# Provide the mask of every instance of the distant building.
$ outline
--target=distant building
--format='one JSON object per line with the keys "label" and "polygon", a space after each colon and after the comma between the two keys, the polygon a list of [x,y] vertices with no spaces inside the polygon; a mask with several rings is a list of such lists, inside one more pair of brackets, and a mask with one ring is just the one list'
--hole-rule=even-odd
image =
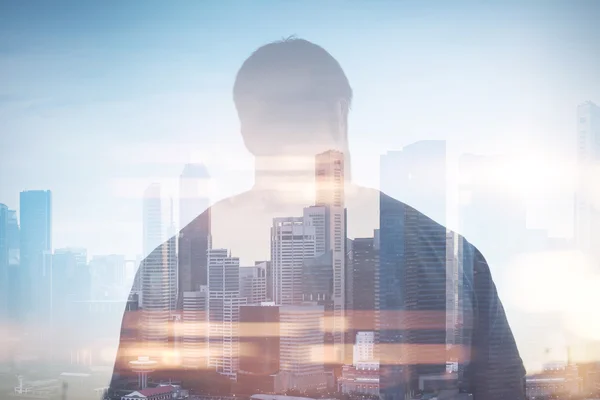
{"label": "distant building", "polygon": [[182,359],[184,367],[193,369],[206,368],[208,364],[208,286],[202,286],[196,291],[183,292],[183,318]]}
{"label": "distant building", "polygon": [[505,171],[510,170],[512,160],[506,157],[465,154],[459,158],[459,171],[461,182],[459,189],[459,221],[460,233],[479,249],[488,259],[492,259],[499,263],[506,263],[517,254],[523,251],[527,251],[527,210],[524,193],[513,190],[508,190],[505,186],[508,178],[502,175]]}
{"label": "distant building", "polygon": [[322,306],[308,304],[293,306],[280,306],[280,372],[276,384],[275,392],[282,392],[290,389],[307,390],[322,389],[327,386],[327,379],[324,368],[324,363],[328,360],[324,359],[325,354],[323,346],[323,324],[324,310]]}
{"label": "distant building", "polygon": [[186,164],[180,176],[179,187],[179,228],[182,229],[205,211],[210,206],[210,177],[207,168],[202,164]]}
{"label": "distant building", "polygon": [[159,386],[154,388],[148,388],[136,391],[129,394],[121,397],[121,400],[138,400],[142,399],[151,400],[172,400],[176,398],[176,388],[172,386]]}
{"label": "distant building", "polygon": [[271,229],[271,259],[273,264],[274,282],[274,300],[276,304],[285,305],[298,304],[302,302],[302,288],[303,268],[305,260],[315,256],[315,229],[302,217],[283,217],[273,219],[273,225]]}
{"label": "distant building", "polygon": [[240,296],[247,299],[247,304],[259,304],[267,300],[267,273],[266,262],[252,267],[246,267],[240,268]]}
{"label": "distant building", "polygon": [[0,204],[0,297],[0,326],[7,327],[7,323],[9,311],[8,307],[9,297],[8,291],[9,271],[9,264],[8,231],[8,208],[5,204]]}
{"label": "distant building", "polygon": [[46,269],[48,256],[52,251],[52,197],[50,191],[35,190],[20,192],[20,220],[21,224],[20,237],[20,281],[21,285],[20,296],[20,306],[19,315],[37,323],[44,320],[48,312],[48,297],[50,272]]}
{"label": "distant building", "polygon": [[[346,160],[343,152],[331,150],[317,155],[315,161],[316,206],[326,208],[324,225],[325,237],[325,250],[331,252],[332,258],[333,276],[331,298],[333,305],[332,319],[333,351],[334,359],[330,362],[338,364],[343,363],[345,354],[345,331],[346,281],[345,274],[347,227],[346,223],[345,192],[346,172],[351,172],[345,170]],[[315,255],[319,255],[319,241],[316,241]]]}
{"label": "distant building", "polygon": [[89,263],[89,267],[91,276],[91,297],[95,300],[115,300],[124,296],[130,288],[125,288],[126,278],[126,265],[125,256],[112,254],[110,255],[97,255],[92,258]]}
{"label": "distant building", "polygon": [[598,170],[600,166],[600,107],[589,101],[577,106],[577,155],[578,171],[575,201],[575,238],[577,247],[589,256],[594,258],[596,265],[600,262],[600,250],[598,244],[600,240],[600,208],[597,203],[598,199],[590,188],[593,188],[598,176]]}
{"label": "distant building", "polygon": [[369,331],[363,331],[357,333],[353,351],[353,365],[360,363],[371,361],[375,361],[375,332]]}
{"label": "distant building", "polygon": [[239,308],[246,303],[246,299],[240,297],[239,288],[239,277],[240,271],[239,258],[230,256],[227,249],[209,249],[208,254],[208,282],[209,298],[208,302],[209,318],[209,359],[208,364],[218,372],[235,380],[239,364]]}
{"label": "distant building", "polygon": [[279,306],[262,304],[264,305],[245,305],[240,308],[240,322],[241,328],[244,333],[240,338],[240,361],[237,381],[244,393],[271,393],[275,391],[275,381],[280,369],[280,317]]}
{"label": "distant building", "polygon": [[162,219],[162,210],[161,189],[160,185],[155,183],[149,186],[144,193],[143,214],[143,244],[145,256],[141,268],[141,299],[144,341],[157,352],[162,352],[169,343],[169,326],[172,312],[175,307],[175,301],[177,293],[176,256],[175,239],[171,238],[165,244],[163,241],[165,232]]}
{"label": "distant building", "polygon": [[344,365],[341,378],[339,384],[341,393],[352,394],[357,393],[378,396],[380,391],[379,382],[379,363],[375,361],[369,362],[360,362],[353,365]]}
{"label": "distant building", "polygon": [[442,140],[426,140],[416,142],[406,146],[400,151],[389,151],[380,157],[380,188],[382,192],[415,208],[429,217],[442,224],[446,223],[446,203],[447,179],[446,156],[446,142]]}

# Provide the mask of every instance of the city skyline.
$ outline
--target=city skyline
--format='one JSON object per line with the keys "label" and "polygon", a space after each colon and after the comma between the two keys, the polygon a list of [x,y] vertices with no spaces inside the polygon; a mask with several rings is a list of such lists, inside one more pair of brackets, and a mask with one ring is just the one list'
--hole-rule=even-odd
{"label": "city skyline", "polygon": [[340,400],[414,400],[429,396],[496,399],[554,395],[584,397],[600,394],[600,291],[600,184],[600,52],[600,3],[479,3],[462,0],[449,4],[307,0],[299,3],[268,0],[253,5],[227,1],[210,4],[184,0],[173,7],[139,2],[96,4],[69,0],[35,5],[0,3],[0,74],[10,78],[0,91],[0,303],[0,392],[20,396],[119,399],[140,397],[209,400],[205,395],[236,396],[241,400],[268,400],[262,393]]}
{"label": "city skyline", "polygon": [[[463,4],[455,9],[426,10],[421,6],[393,6],[404,23],[396,24],[386,5],[345,9],[319,5],[320,19],[312,24],[291,21],[290,15],[311,15],[314,4],[262,7],[274,17],[273,26],[251,29],[256,22],[234,15],[236,29],[249,28],[253,35],[235,35],[234,48],[220,50],[204,39],[203,28],[228,36],[223,26],[191,24],[190,18],[206,19],[212,12],[222,17],[218,7],[209,12],[198,5],[162,13],[157,9],[140,14],[122,5],[123,17],[140,27],[152,23],[160,40],[151,41],[126,29],[123,20],[114,21],[120,45],[112,46],[117,37],[98,34],[110,22],[100,19],[97,24],[79,24],[77,18],[62,21],[58,8],[44,13],[15,6],[2,15],[15,15],[1,25],[15,41],[10,54],[2,57],[3,73],[14,77],[0,106],[8,135],[2,135],[1,149],[14,149],[1,158],[14,166],[15,173],[0,172],[0,196],[10,209],[18,208],[18,192],[24,188],[51,188],[56,195],[55,221],[64,245],[87,246],[91,254],[119,253],[134,256],[140,252],[142,242],[134,234],[142,223],[136,205],[143,189],[154,179],[168,179],[176,189],[176,177],[186,162],[203,162],[215,180],[213,202],[248,188],[252,181],[252,160],[237,135],[237,119],[230,103],[230,83],[241,57],[256,43],[268,42],[289,34],[317,38],[347,65],[358,96],[354,104],[350,134],[354,180],[366,186],[377,187],[379,155],[424,138],[447,140],[450,159],[461,153],[487,154],[526,150],[530,158],[566,169],[575,161],[573,109],[585,100],[600,102],[595,70],[593,21],[599,7],[568,7],[564,5],[479,6]],[[557,203],[547,206],[537,197],[534,220],[551,222],[550,230],[561,236],[570,235],[569,198],[562,198],[558,189],[540,195]],[[339,11],[349,19],[386,20],[364,34],[339,25]],[[81,5],[71,11],[83,21],[93,15],[104,15],[105,11]],[[425,33],[410,17],[421,15],[436,28]],[[182,32],[159,20],[165,14],[180,18]],[[91,45],[79,49],[69,37],[72,32]],[[535,165],[524,165],[546,179],[558,175],[553,171],[535,171]],[[52,68],[33,72],[39,58]],[[433,98],[438,105],[436,118],[429,118]],[[367,56],[356,60],[354,41]],[[136,56],[118,50],[121,45],[136,50]],[[390,31],[410,40],[392,41]],[[56,13],[58,20],[34,23]],[[40,35],[49,26],[56,28],[53,35]],[[44,43],[56,54],[50,57],[39,43]],[[515,16],[534,16],[525,24]],[[455,46],[438,37],[453,37]],[[87,55],[82,60],[72,55],[79,51]],[[202,67],[210,53],[212,66]],[[106,66],[106,76],[99,72],[97,65]],[[151,81],[165,83],[150,87],[144,83]],[[73,173],[71,163],[77,164],[78,173]],[[123,60],[117,69],[112,60]],[[445,17],[446,13],[456,16],[456,21]],[[428,63],[430,56],[440,63]],[[370,41],[378,46],[361,45]],[[175,39],[181,47],[170,45]],[[171,68],[179,74],[167,73]]]}

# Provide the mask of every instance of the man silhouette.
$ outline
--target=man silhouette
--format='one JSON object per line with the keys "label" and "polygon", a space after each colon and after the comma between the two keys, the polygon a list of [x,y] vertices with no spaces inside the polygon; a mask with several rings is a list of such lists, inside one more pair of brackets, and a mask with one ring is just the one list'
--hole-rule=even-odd
{"label": "man silhouette", "polygon": [[[377,297],[360,330],[377,331],[379,361],[381,366],[380,393],[383,398],[400,399],[423,390],[423,382],[427,377],[444,381],[448,376],[455,376],[450,386],[456,391],[471,393],[476,400],[524,399],[524,369],[510,328],[483,256],[465,240],[412,208],[373,189],[361,188],[351,183],[347,120],[352,98],[351,86],[338,62],[323,48],[302,39],[291,38],[262,46],[245,61],[238,73],[233,92],[244,144],[255,157],[255,184],[250,191],[218,202],[181,230],[179,237],[178,310],[182,308],[184,294],[207,284],[207,249],[213,248],[227,249],[246,264],[272,257],[274,219],[300,215],[310,205],[325,205],[334,225],[349,238],[365,238],[379,232]],[[133,325],[125,314],[112,386],[131,371],[127,361],[149,354],[160,362],[173,346],[170,342],[153,343],[144,323]],[[448,238],[460,243],[462,268],[459,321],[453,326],[461,332],[449,350],[446,337],[447,292],[446,251]],[[350,317],[352,304],[343,299],[346,284],[343,275],[335,266],[350,263],[347,258],[343,261],[336,252],[348,253],[345,243],[329,243],[332,260],[330,308],[334,321],[343,313]],[[274,300],[282,304],[296,302],[279,293]],[[342,339],[334,333],[333,346],[352,339],[350,334]],[[457,371],[445,373],[448,360],[456,361]],[[344,354],[333,352],[334,364],[343,362]],[[147,256],[150,260],[165,249],[166,243]],[[321,168],[319,162],[332,163],[330,170]],[[161,377],[160,367],[153,375]],[[178,379],[171,375],[163,379]]]}

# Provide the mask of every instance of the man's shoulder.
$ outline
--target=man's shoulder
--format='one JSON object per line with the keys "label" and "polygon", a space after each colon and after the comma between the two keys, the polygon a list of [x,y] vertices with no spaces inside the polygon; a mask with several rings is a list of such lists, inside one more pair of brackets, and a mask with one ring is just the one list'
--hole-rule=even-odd
{"label": "man's shoulder", "polygon": [[392,220],[400,217],[407,218],[411,218],[415,223],[414,227],[431,232],[446,232],[446,235],[453,238],[462,244],[463,249],[467,248],[475,257],[483,259],[481,252],[468,240],[459,233],[454,231],[420,211],[416,206],[412,206],[377,189],[357,186],[353,190],[351,198],[357,209],[367,203],[376,204],[377,202],[380,219],[380,226],[386,222],[386,218]]}

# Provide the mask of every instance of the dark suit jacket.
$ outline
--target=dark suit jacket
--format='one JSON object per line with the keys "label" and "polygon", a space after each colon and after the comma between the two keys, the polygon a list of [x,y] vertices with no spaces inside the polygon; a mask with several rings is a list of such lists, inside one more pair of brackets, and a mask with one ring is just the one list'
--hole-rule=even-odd
{"label": "dark suit jacket", "polygon": [[[466,240],[409,206],[382,193],[379,196],[379,232],[378,298],[380,318],[378,340],[381,346],[380,356],[381,370],[380,380],[382,396],[395,399],[404,398],[403,394],[418,390],[418,375],[438,373],[446,367],[443,361],[427,361],[428,356],[438,360],[446,347],[447,334],[447,304],[453,303],[458,316],[454,320],[453,348],[454,359],[458,361],[458,385],[462,391],[472,393],[475,400],[514,400],[525,399],[524,368],[502,305],[500,301],[486,261],[481,253]],[[207,234],[210,230],[210,208],[179,232],[179,295],[204,279],[206,264]],[[131,373],[126,363],[135,357],[135,350],[141,336],[143,327],[135,316],[128,316],[126,312],[122,324],[122,335],[112,380]],[[448,278],[446,264],[449,257],[458,260],[460,266],[454,281]],[[450,289],[457,293],[454,303],[448,296]],[[161,251],[168,242],[154,251]],[[447,253],[452,247],[454,255]],[[181,298],[177,305],[181,309]]]}

